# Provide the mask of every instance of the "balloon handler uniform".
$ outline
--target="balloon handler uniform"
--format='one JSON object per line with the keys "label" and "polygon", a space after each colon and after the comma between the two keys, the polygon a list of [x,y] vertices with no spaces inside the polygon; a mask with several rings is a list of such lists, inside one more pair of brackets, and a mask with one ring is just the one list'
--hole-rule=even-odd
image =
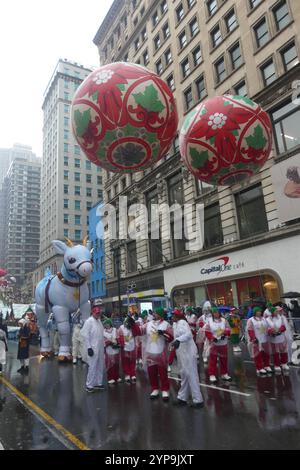
{"label": "balloon handler uniform", "polygon": [[230,329],[228,324],[224,318],[221,315],[217,308],[212,308],[212,318],[208,320],[205,329],[206,338],[209,340],[209,361],[208,368],[209,378],[211,382],[216,382],[217,362],[219,358],[220,366],[221,378],[228,381],[232,380],[228,373],[228,338],[230,335]]}
{"label": "balloon handler uniform", "polygon": [[228,317],[228,323],[230,327],[231,332],[230,337],[230,341],[233,346],[233,351],[236,352],[241,352],[241,349],[239,344],[240,340],[240,336],[241,322],[240,316],[238,315],[238,311],[236,308],[232,308]]}
{"label": "balloon handler uniform", "polygon": [[[82,338],[84,339],[84,349],[87,353],[86,355],[89,368],[86,383],[86,390],[89,392],[96,388],[103,388],[104,357],[104,329],[100,320],[101,308],[100,306],[94,306],[92,309],[92,316],[86,320],[81,331]],[[98,315],[98,318],[97,318],[93,315]]]}
{"label": "balloon handler uniform", "polygon": [[136,382],[136,345],[134,335],[132,329],[135,324],[135,320],[131,317],[127,316],[124,321],[123,325],[121,325],[117,332],[118,336],[118,343],[121,348],[121,360],[123,371],[125,375],[125,381],[130,382]]}
{"label": "balloon handler uniform", "polygon": [[285,333],[288,328],[289,328],[286,317],[284,315],[280,315],[277,309],[274,309],[271,316],[266,319],[267,325],[267,332],[269,336],[269,340],[271,344],[271,349],[273,357],[274,367],[275,372],[280,372],[281,370],[288,371],[289,367],[287,363],[288,361],[288,346],[287,339]]}
{"label": "balloon handler uniform", "polygon": [[113,321],[109,318],[103,321],[104,327],[104,334],[105,356],[105,362],[107,374],[107,379],[109,384],[113,384],[121,381],[119,373],[120,349],[117,338],[117,330],[113,326]]}
{"label": "balloon handler uniform", "polygon": [[164,308],[157,308],[154,313],[154,319],[148,322],[144,325],[135,324],[133,328],[133,335],[146,335],[146,339],[144,347],[145,351],[143,355],[148,372],[151,389],[150,399],[156,399],[159,395],[159,378],[163,401],[168,401],[169,397],[168,361],[168,345],[173,339],[173,330],[170,324],[164,320]]}
{"label": "balloon handler uniform", "polygon": [[269,339],[267,333],[267,324],[266,320],[262,315],[262,311],[260,307],[253,307],[253,316],[247,321],[246,330],[247,337],[248,343],[248,348],[250,356],[254,360],[258,376],[260,375],[272,372],[270,365],[270,346]]}
{"label": "balloon handler uniform", "polygon": [[177,396],[177,405],[186,405],[190,394],[192,398],[192,406],[198,408],[203,407],[203,398],[200,390],[199,379],[197,364],[197,347],[194,341],[190,327],[183,314],[180,310],[175,310],[173,317],[173,324],[174,340],[172,345],[176,351],[181,379],[181,386]]}

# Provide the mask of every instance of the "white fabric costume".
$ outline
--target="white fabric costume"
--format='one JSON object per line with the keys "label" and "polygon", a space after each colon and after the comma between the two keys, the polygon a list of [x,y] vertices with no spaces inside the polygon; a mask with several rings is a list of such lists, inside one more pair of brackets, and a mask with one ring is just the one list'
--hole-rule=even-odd
{"label": "white fabric costume", "polygon": [[80,323],[76,323],[73,327],[72,340],[72,353],[73,359],[80,358],[82,358],[82,342],[81,331],[81,327]]}
{"label": "white fabric costume", "polygon": [[[86,384],[87,388],[92,388],[95,386],[103,385],[104,359],[104,329],[102,324],[100,320],[96,320],[92,315],[85,323],[81,331],[81,334],[84,339],[84,348],[88,363],[89,367]],[[87,355],[87,351],[89,348],[93,348],[94,355],[91,357]]]}
{"label": "white fabric costume", "polygon": [[6,363],[6,349],[7,341],[6,334],[1,328],[0,330],[0,364],[5,365]]}
{"label": "white fabric costume", "polygon": [[173,323],[174,340],[180,341],[180,345],[176,352],[180,369],[181,385],[177,398],[186,402],[190,394],[191,394],[194,403],[200,403],[204,401],[200,390],[198,370],[197,367],[197,348],[193,339],[192,332],[186,320],[180,320]]}

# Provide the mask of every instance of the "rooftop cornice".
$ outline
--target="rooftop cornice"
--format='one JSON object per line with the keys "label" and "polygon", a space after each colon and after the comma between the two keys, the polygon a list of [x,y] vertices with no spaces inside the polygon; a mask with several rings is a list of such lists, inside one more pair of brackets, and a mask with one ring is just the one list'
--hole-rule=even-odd
{"label": "rooftop cornice", "polygon": [[107,32],[107,31],[110,27],[113,21],[115,20],[118,13],[122,8],[126,2],[123,1],[125,0],[114,0],[114,1],[107,14],[100,26],[93,40],[94,44],[98,46],[103,37]]}

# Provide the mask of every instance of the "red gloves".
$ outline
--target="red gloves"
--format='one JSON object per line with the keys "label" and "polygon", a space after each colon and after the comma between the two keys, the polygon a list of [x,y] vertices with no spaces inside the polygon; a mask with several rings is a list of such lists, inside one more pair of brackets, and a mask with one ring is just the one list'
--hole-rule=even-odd
{"label": "red gloves", "polygon": [[206,338],[210,341],[213,341],[213,334],[209,331],[205,331]]}
{"label": "red gloves", "polygon": [[256,337],[255,336],[255,332],[252,330],[248,330],[248,333],[251,341],[255,341]]}
{"label": "red gloves", "polygon": [[283,325],[282,325],[279,330],[281,332],[285,332],[286,331],[286,327]]}
{"label": "red gloves", "polygon": [[225,336],[230,336],[231,334],[231,330],[228,328],[226,328],[225,330],[225,334],[224,332]]}
{"label": "red gloves", "polygon": [[204,327],[204,323],[203,320],[200,320],[199,323],[199,328],[203,328]]}

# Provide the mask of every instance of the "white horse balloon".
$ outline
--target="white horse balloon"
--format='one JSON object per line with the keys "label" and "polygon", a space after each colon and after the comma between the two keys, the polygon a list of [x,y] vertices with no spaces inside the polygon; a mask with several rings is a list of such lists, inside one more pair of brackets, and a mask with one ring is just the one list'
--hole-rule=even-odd
{"label": "white horse balloon", "polygon": [[79,308],[83,319],[86,320],[90,314],[89,292],[87,284],[87,279],[93,270],[91,252],[87,246],[87,242],[85,238],[83,245],[75,245],[69,240],[67,240],[67,245],[61,241],[55,240],[51,243],[57,253],[64,255],[64,262],[61,271],[54,276],[44,278],[36,287],[35,297],[36,301],[36,311],[41,339],[41,353],[44,357],[48,357],[52,354],[49,335],[47,328],[47,323],[50,311],[53,313],[58,329],[60,341],[60,346],[58,358],[60,362],[66,362],[71,361],[71,338],[70,315]]}

